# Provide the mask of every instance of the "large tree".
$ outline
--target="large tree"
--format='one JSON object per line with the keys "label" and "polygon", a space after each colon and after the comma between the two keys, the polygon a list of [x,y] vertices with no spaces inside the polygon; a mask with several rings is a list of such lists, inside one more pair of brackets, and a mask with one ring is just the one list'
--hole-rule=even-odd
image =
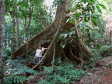
{"label": "large tree", "polygon": [[4,5],[5,1],[6,0],[0,0],[0,84],[4,84],[3,81],[3,70],[4,72],[3,67],[3,57],[2,59],[3,55],[3,46],[4,40],[3,37],[4,39],[3,32],[5,25],[4,24],[5,20],[4,22],[5,18],[4,20],[5,10],[5,3]]}
{"label": "large tree", "polygon": [[[38,45],[43,45],[48,44],[49,46],[42,59],[38,64],[33,67],[33,69],[35,69],[42,64],[50,64],[52,60],[52,59],[60,57],[62,61],[68,61],[73,63],[76,62],[80,62],[84,64],[86,63],[88,59],[92,56],[92,52],[91,51],[88,47],[83,41],[81,38],[82,37],[80,32],[80,28],[78,28],[79,23],[79,19],[76,19],[80,16],[83,17],[83,14],[82,16],[78,14],[86,13],[85,12],[85,11],[87,12],[84,17],[84,20],[87,21],[88,19],[92,20],[89,18],[85,18],[85,17],[89,17],[89,15],[87,16],[87,13],[91,13],[91,15],[94,11],[95,7],[93,6],[94,4],[95,3],[94,0],[90,0],[92,1],[90,3],[89,0],[85,1],[82,3],[78,2],[77,7],[77,9],[83,7],[83,3],[85,3],[88,2],[87,7],[83,8],[79,10],[74,10],[76,16],[74,18],[74,23],[70,23],[68,20],[74,13],[73,14],[69,11],[71,10],[70,4],[70,0],[65,0],[61,2],[62,3],[58,5],[56,14],[55,19],[50,25],[37,35],[30,40],[28,42],[28,47],[25,46],[27,45],[26,43],[21,46],[15,53],[14,60],[16,57],[17,56],[24,56],[25,54],[26,49],[28,49],[28,53],[30,53],[36,49]],[[90,9],[90,5],[92,5],[91,7]],[[93,7],[93,10],[92,8]],[[62,40],[59,40],[60,39]]]}

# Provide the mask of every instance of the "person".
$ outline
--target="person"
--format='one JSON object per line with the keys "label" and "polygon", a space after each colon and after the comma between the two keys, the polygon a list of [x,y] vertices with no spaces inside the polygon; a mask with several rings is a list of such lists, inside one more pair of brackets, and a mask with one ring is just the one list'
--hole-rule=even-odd
{"label": "person", "polygon": [[40,63],[38,62],[42,59],[42,55],[47,48],[41,47],[41,45],[39,45],[38,49],[36,51],[34,59],[34,63]]}

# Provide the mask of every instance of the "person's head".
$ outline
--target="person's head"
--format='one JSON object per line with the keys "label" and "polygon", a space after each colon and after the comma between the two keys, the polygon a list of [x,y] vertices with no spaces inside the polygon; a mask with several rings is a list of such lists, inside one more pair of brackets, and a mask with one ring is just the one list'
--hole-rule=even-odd
{"label": "person's head", "polygon": [[42,49],[41,45],[40,44],[38,48],[41,49]]}

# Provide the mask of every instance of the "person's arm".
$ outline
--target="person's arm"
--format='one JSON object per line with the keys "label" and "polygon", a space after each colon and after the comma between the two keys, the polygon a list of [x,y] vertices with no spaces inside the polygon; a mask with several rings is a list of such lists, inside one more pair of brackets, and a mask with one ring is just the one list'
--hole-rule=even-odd
{"label": "person's arm", "polygon": [[47,49],[48,48],[44,48],[43,46],[42,51],[43,51]]}
{"label": "person's arm", "polygon": [[43,54],[44,52],[47,48],[44,48],[43,46],[42,51]]}
{"label": "person's arm", "polygon": [[49,48],[44,48],[44,50],[45,50]]}

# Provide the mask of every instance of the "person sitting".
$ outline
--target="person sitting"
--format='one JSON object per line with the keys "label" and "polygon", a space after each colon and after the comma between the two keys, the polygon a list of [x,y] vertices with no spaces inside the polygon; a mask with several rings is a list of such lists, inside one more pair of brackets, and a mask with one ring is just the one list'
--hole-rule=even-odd
{"label": "person sitting", "polygon": [[40,63],[38,62],[42,59],[42,55],[47,48],[41,47],[41,45],[39,45],[38,49],[37,49],[35,54],[34,61],[35,64]]}

